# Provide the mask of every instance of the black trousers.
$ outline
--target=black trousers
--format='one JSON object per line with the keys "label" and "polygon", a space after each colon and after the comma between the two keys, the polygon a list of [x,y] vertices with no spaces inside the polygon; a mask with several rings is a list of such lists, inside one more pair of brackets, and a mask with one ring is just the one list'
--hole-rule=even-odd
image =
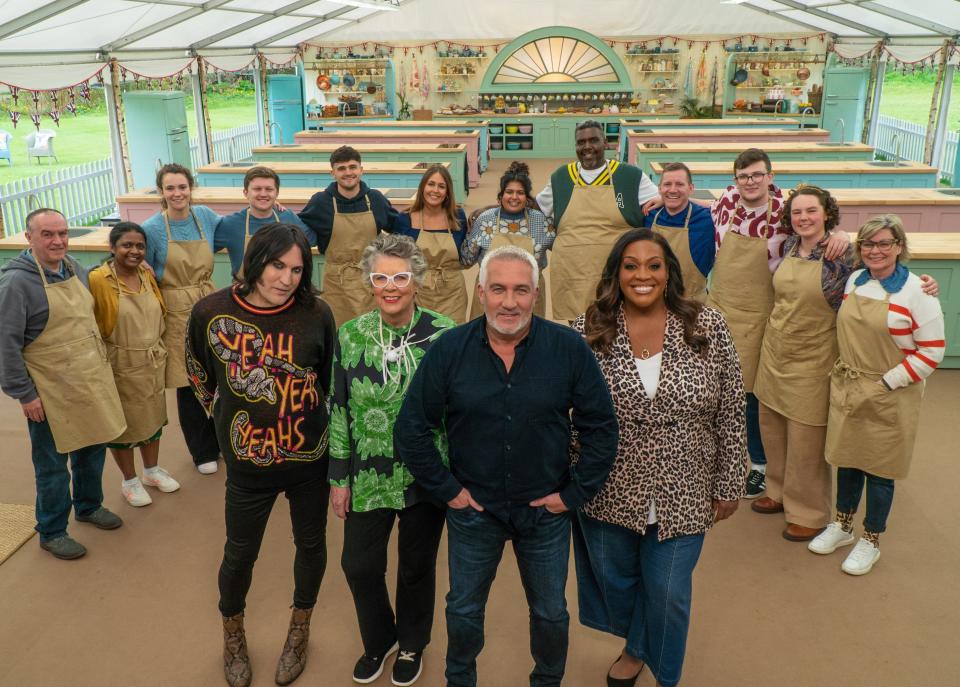
{"label": "black trousers", "polygon": [[208,418],[205,411],[189,386],[176,389],[178,416],[182,432],[189,451],[195,465],[216,460],[220,452],[213,418]]}
{"label": "black trousers", "polygon": [[227,536],[222,564],[219,571],[220,611],[225,618],[242,612],[265,529],[277,495],[283,491],[289,502],[295,548],[293,605],[301,609],[309,609],[315,605],[319,588],[326,568],[326,538],[325,534],[329,485],[324,477],[305,481],[283,489],[251,489],[236,485],[229,478],[226,483],[225,515]]}
{"label": "black trousers", "polygon": [[[437,553],[445,519],[445,510],[429,502],[422,502],[401,510],[379,509],[366,512],[349,512],[345,521],[343,550],[341,564],[353,596],[365,654],[379,657],[397,641],[402,650],[419,651],[429,644],[434,615]],[[398,567],[396,597],[396,615],[391,605],[386,582],[388,544],[395,520],[399,520],[398,531]]]}

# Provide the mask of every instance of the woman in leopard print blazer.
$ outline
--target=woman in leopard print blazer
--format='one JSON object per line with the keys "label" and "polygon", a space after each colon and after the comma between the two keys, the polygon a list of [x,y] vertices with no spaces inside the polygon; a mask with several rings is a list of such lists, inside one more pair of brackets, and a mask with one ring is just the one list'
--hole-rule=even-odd
{"label": "woman in leopard print blazer", "polygon": [[603,490],[579,512],[574,537],[581,623],[626,639],[624,649],[606,677],[609,687],[631,687],[647,663],[661,686],[674,687],[680,679],[689,622],[693,570],[701,550],[704,533],[716,522],[732,515],[744,491],[746,470],[744,393],[738,356],[721,313],[684,297],[679,263],[666,240],[646,228],[624,233],[606,261],[594,304],[574,324],[594,351],[613,398],[620,428],[620,443],[614,467]]}

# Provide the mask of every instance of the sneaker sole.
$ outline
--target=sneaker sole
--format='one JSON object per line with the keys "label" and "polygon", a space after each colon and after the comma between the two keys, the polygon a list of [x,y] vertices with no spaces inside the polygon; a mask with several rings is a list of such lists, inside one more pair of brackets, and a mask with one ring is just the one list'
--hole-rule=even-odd
{"label": "sneaker sole", "polygon": [[868,568],[862,570],[856,571],[852,571],[847,569],[841,564],[841,570],[845,573],[852,576],[861,576],[869,573],[880,558],[879,552],[877,556]]}
{"label": "sneaker sole", "polygon": [[839,548],[853,544],[856,540],[856,538],[851,536],[850,541],[841,541],[835,544],[832,548],[819,550],[812,547],[812,541],[807,550],[819,555],[828,555],[834,553]]}
{"label": "sneaker sole", "polygon": [[357,678],[356,676],[352,676],[353,681],[359,684],[368,684],[374,682],[383,674],[383,670],[387,659],[388,658],[399,650],[399,644],[395,643],[385,654],[381,662],[379,669],[375,674],[368,678]]}
{"label": "sneaker sole", "polygon": [[87,551],[84,550],[73,555],[65,555],[59,554],[41,544],[40,546],[42,550],[46,551],[56,558],[60,560],[75,560],[80,558],[86,555]]}
{"label": "sneaker sole", "polygon": [[422,673],[423,667],[422,660],[417,673],[411,680],[404,682],[399,682],[391,677],[391,683],[397,687],[408,687],[413,684],[418,680]]}
{"label": "sneaker sole", "polygon": [[755,494],[751,494],[747,493],[741,498],[745,499],[750,500],[758,498],[764,495],[765,494],[765,490],[764,490]]}
{"label": "sneaker sole", "polygon": [[164,493],[172,493],[177,491],[182,487],[178,484],[175,488],[165,488],[157,484],[152,484],[144,481],[142,482],[145,487],[151,487],[155,488]]}
{"label": "sneaker sole", "polygon": [[144,507],[148,506],[152,504],[152,499],[139,503],[135,503],[129,499],[125,499],[126,503],[132,507],[138,507],[136,508]]}

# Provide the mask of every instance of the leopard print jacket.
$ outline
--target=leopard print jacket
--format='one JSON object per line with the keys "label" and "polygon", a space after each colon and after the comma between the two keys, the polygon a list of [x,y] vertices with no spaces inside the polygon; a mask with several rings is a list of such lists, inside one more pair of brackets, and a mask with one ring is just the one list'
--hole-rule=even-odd
{"label": "leopard print jacket", "polygon": [[[658,540],[705,532],[713,523],[712,500],[739,500],[744,493],[747,464],[745,429],[745,400],[739,360],[723,316],[716,310],[705,306],[698,319],[698,328],[711,342],[703,357],[685,345],[681,319],[668,312],[660,377],[654,399],[648,399],[635,364],[622,308],[619,316],[617,336],[607,352],[595,353],[614,402],[620,430],[620,439],[615,463],[602,490],[582,508],[588,516],[641,533],[645,533],[651,500],[655,500],[659,525]],[[584,333],[583,315],[574,322],[574,328]]]}

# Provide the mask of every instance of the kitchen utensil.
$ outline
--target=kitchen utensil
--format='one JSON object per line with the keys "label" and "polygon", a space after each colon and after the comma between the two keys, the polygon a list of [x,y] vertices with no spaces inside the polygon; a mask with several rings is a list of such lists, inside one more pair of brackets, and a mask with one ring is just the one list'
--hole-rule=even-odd
{"label": "kitchen utensil", "polygon": [[532,125],[526,124],[524,125],[519,125],[517,128],[519,133],[524,134],[531,134],[533,129]]}
{"label": "kitchen utensil", "polygon": [[506,149],[509,150],[516,150],[520,149],[521,145],[519,142],[510,142],[506,143]]}
{"label": "kitchen utensil", "polygon": [[518,125],[507,125],[506,128],[506,133],[510,134],[514,134],[518,133],[519,129]]}
{"label": "kitchen utensil", "polygon": [[745,69],[737,69],[731,81],[732,85],[736,86],[745,82],[748,78],[748,73]]}
{"label": "kitchen utensil", "polygon": [[344,86],[349,89],[353,88],[356,83],[356,79],[351,72],[345,72],[342,77],[342,82]]}
{"label": "kitchen utensil", "polygon": [[810,76],[810,71],[807,67],[802,67],[797,70],[797,78],[803,81],[807,80]]}

